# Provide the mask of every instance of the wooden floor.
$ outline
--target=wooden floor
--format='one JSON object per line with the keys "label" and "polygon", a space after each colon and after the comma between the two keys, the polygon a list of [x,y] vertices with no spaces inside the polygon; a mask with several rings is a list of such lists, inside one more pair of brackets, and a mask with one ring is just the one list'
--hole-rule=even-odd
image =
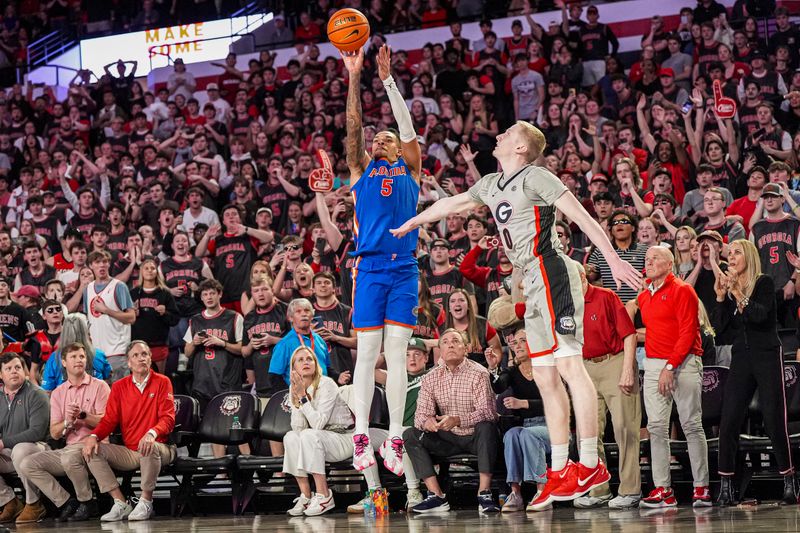
{"label": "wooden floor", "polygon": [[720,509],[716,508],[697,510],[687,507],[662,511],[614,511],[603,509],[582,511],[564,507],[548,512],[532,514],[519,513],[483,516],[472,510],[453,511],[442,516],[408,516],[401,512],[377,519],[366,519],[362,516],[339,513],[310,518],[290,518],[284,515],[270,515],[235,517],[228,516],[190,517],[180,519],[158,518],[148,522],[103,524],[90,522],[73,525],[56,524],[50,521],[28,526],[21,526],[15,530],[26,532],[56,530],[63,532],[168,533],[222,533],[268,531],[272,533],[316,533],[370,531],[377,532],[409,531],[415,533],[458,533],[463,532],[496,533],[585,533],[615,532],[628,533],[666,533],[687,531],[701,533],[743,533],[800,531],[800,506],[780,507],[766,504],[752,509]]}

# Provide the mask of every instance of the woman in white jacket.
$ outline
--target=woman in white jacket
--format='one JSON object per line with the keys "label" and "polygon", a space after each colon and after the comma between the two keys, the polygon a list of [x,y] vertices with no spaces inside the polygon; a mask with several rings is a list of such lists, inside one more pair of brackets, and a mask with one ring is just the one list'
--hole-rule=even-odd
{"label": "woman in white jacket", "polygon": [[[352,458],[354,418],[347,404],[340,396],[337,384],[330,378],[323,376],[317,360],[310,348],[301,345],[292,353],[289,400],[291,404],[291,431],[284,436],[285,451],[283,471],[294,476],[298,483],[301,493],[288,513],[293,516],[318,516],[335,507],[332,490],[328,487],[325,472],[325,463],[341,461]],[[309,474],[313,477],[316,490],[312,495]]]}

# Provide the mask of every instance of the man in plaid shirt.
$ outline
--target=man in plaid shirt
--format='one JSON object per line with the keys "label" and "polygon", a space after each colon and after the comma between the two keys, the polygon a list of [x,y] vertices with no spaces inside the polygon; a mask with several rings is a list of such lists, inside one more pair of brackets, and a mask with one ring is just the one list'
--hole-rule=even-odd
{"label": "man in plaid shirt", "polygon": [[449,510],[449,504],[439,485],[431,456],[444,457],[459,453],[470,453],[478,456],[478,469],[480,478],[478,499],[480,512],[498,512],[499,508],[493,501],[490,489],[492,470],[496,459],[499,439],[496,423],[498,417],[495,405],[495,396],[491,388],[488,371],[480,365],[466,358],[467,346],[463,333],[454,329],[447,329],[439,340],[442,363],[428,373],[422,381],[413,428],[404,431],[406,450],[419,477],[424,481],[429,493],[429,497],[411,509],[421,513]]}

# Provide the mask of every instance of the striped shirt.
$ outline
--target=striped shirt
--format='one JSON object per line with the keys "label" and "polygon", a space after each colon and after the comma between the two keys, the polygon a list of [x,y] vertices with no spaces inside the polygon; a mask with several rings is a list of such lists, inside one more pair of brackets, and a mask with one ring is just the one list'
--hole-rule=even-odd
{"label": "striped shirt", "polygon": [[[637,297],[637,291],[629,287],[623,283],[620,289],[616,289],[616,283],[613,277],[612,272],[602,253],[599,249],[594,248],[591,253],[587,261],[587,264],[593,265],[599,273],[602,282],[602,286],[611,290],[625,303]],[[634,242],[631,245],[626,251],[615,247],[615,250],[621,259],[629,263],[640,272],[644,270],[645,258],[648,247]]]}

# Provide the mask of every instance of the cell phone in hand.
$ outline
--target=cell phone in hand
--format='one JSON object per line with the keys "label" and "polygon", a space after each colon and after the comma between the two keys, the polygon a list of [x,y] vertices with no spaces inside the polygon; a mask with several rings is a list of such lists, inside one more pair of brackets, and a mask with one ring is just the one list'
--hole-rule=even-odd
{"label": "cell phone in hand", "polygon": [[315,240],[315,248],[321,256],[324,252],[324,250],[327,243],[326,239],[324,237],[320,237]]}
{"label": "cell phone in hand", "polygon": [[322,317],[318,316],[316,316],[312,318],[312,323],[315,328],[319,328],[323,327],[323,321]]}
{"label": "cell phone in hand", "polygon": [[682,108],[682,112],[685,114],[690,112],[693,108],[693,103],[691,100],[687,100],[683,105]]}
{"label": "cell phone in hand", "polygon": [[201,331],[197,333],[197,336],[201,338],[208,338],[208,333],[205,331]]}

